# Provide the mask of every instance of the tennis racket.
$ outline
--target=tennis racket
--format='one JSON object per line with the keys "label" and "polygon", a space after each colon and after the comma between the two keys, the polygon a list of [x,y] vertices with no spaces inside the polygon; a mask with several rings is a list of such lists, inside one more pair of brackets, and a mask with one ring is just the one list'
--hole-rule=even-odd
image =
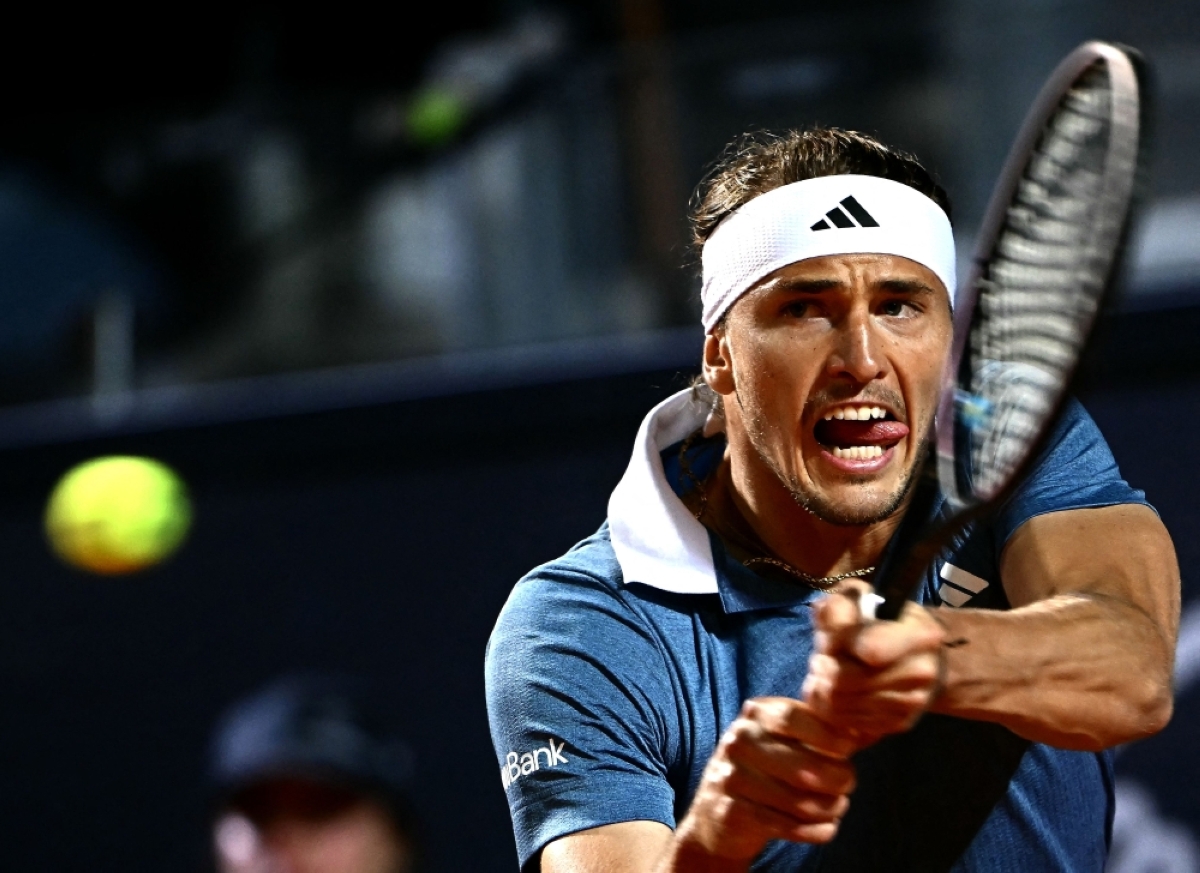
{"label": "tennis racket", "polygon": [[[1056,423],[1097,316],[1110,297],[1142,175],[1145,89],[1141,63],[1134,52],[1114,45],[1091,42],[1072,52],[1051,75],[1023,124],[988,207],[971,270],[957,297],[954,343],[936,423],[936,443],[914,487],[914,496],[875,576],[876,618],[895,619],[954,534],[995,510],[1019,486]],[[835,840],[817,851],[813,869],[820,873],[931,872],[952,870],[1006,791],[1030,743],[997,724],[926,713],[912,730],[886,737],[854,756],[860,782]],[[931,522],[943,494],[949,506]]]}
{"label": "tennis racket", "polygon": [[[878,619],[895,619],[920,585],[924,573],[957,531],[998,508],[1018,488],[1057,421],[1098,314],[1108,301],[1129,229],[1134,199],[1141,187],[1145,136],[1145,81],[1141,60],[1133,50],[1101,42],[1087,42],[1068,55],[1049,78],[1025,120],[988,205],[970,271],[956,298],[955,339],[937,417],[935,447],[915,485],[913,499],[874,577],[875,590],[883,599],[874,612]],[[929,522],[941,493],[949,503],[944,520],[931,530]]]}

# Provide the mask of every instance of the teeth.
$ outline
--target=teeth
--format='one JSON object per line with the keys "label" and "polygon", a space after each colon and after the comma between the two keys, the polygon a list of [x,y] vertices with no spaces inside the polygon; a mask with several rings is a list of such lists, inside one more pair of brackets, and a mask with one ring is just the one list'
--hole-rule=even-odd
{"label": "teeth", "polygon": [[883,408],[875,406],[863,406],[861,407],[849,407],[839,408],[824,415],[824,420],[861,420],[884,419],[888,414]]}
{"label": "teeth", "polygon": [[833,447],[832,452],[833,456],[840,459],[863,460],[881,457],[883,453],[882,447],[875,445],[869,445],[869,446]]}

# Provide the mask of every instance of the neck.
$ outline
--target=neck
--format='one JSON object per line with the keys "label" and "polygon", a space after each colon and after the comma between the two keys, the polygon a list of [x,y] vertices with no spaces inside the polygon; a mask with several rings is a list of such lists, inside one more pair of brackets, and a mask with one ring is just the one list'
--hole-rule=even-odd
{"label": "neck", "polygon": [[881,521],[864,525],[838,525],[823,520],[798,504],[792,494],[773,472],[760,463],[739,463],[736,452],[728,448],[720,465],[706,484],[706,504],[703,521],[731,545],[743,551],[777,558],[797,569],[816,577],[826,577],[858,570],[877,564],[902,515],[902,510]]}

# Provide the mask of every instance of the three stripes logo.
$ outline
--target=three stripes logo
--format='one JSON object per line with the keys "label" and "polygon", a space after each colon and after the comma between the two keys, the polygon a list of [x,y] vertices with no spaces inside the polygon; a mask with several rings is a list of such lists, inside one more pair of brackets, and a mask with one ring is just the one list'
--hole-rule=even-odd
{"label": "three stripes logo", "polygon": [[839,202],[842,208],[835,207],[826,213],[826,219],[822,219],[811,226],[810,230],[817,231],[829,229],[835,226],[839,228],[864,227],[876,227],[880,226],[871,214],[852,196],[848,196]]}
{"label": "three stripes logo", "polygon": [[953,607],[961,607],[972,598],[990,586],[990,581],[947,562],[943,564],[939,574],[943,582],[940,586],[937,593],[943,604]]}

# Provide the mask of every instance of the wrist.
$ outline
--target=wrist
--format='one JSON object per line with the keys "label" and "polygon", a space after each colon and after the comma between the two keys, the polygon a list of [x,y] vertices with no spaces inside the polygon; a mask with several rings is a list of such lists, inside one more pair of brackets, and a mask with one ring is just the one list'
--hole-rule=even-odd
{"label": "wrist", "polygon": [[948,667],[947,642],[950,637],[950,630],[945,621],[938,615],[934,609],[927,609],[927,613],[934,622],[941,628],[943,636],[936,650],[936,674],[927,709],[931,709],[943,695],[946,688],[948,673]]}
{"label": "wrist", "polygon": [[926,608],[926,613],[942,628],[943,636],[937,650],[937,665],[935,685],[927,709],[938,712],[939,704],[944,705],[947,697],[952,697],[951,687],[955,681],[955,666],[952,662],[956,650],[966,645],[969,641],[960,628],[955,628],[956,620],[961,616],[945,616],[945,609],[935,608]]}
{"label": "wrist", "polygon": [[663,863],[656,867],[655,873],[671,873],[675,871],[701,873],[745,873],[754,859],[761,850],[762,845],[747,855],[745,845],[738,847],[743,850],[732,856],[720,853],[720,838],[706,822],[698,821],[694,814],[690,814],[679,824],[669,852]]}
{"label": "wrist", "polygon": [[685,838],[679,838],[674,841],[668,855],[655,869],[654,873],[747,873],[754,858],[728,858],[714,855],[701,843]]}

